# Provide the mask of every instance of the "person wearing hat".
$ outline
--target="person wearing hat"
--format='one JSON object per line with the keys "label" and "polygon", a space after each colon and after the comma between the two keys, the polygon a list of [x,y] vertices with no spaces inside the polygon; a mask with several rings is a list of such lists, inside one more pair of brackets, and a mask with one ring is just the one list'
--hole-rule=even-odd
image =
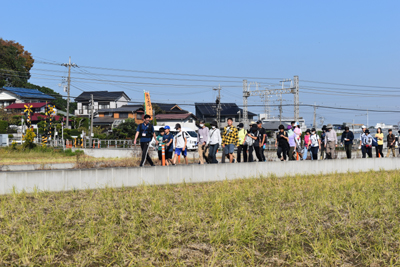
{"label": "person wearing hat", "polygon": [[337,135],[335,130],[333,130],[333,128],[332,124],[328,124],[326,128],[327,128],[326,136],[325,137],[326,155],[327,159],[333,159],[335,154],[335,149],[337,146]]}
{"label": "person wearing hat", "polygon": [[367,129],[366,129],[362,137],[362,145],[363,145],[365,149],[365,153],[367,154],[369,158],[372,158],[372,148],[373,138],[370,134],[369,130]]}
{"label": "person wearing hat", "polygon": [[277,147],[277,153],[278,159],[279,157],[281,161],[286,161],[286,157],[289,150],[289,145],[288,141],[289,141],[288,133],[284,131],[285,127],[283,125],[279,125],[279,131],[276,135],[275,147]]}
{"label": "person wearing hat", "polygon": [[365,134],[366,128],[366,126],[364,125],[360,128],[362,128],[362,132],[360,138],[360,145],[362,153],[362,158],[366,158],[366,152],[365,148],[362,143],[363,138]]}
{"label": "person wearing hat", "polygon": [[321,141],[320,156],[321,160],[324,160],[325,158],[326,147],[325,144],[325,139],[327,128],[326,130],[326,125],[323,125],[321,131],[322,129],[320,140],[321,140],[320,143]]}
{"label": "person wearing hat", "polygon": [[243,123],[239,123],[238,127],[238,131],[239,145],[237,151],[237,161],[240,162],[241,162],[241,155],[243,151],[243,162],[247,162],[247,145],[245,142],[247,132],[244,128],[244,127]]}
{"label": "person wearing hat", "polygon": [[[144,122],[138,125],[135,136],[134,143],[136,146],[137,139],[140,134],[140,144],[142,152],[142,156],[140,164],[140,167],[143,167],[146,161],[147,160],[151,166],[155,166],[148,152],[149,148],[149,145],[152,140],[152,138],[156,139],[157,138],[155,134],[153,125],[150,122],[151,116],[147,114],[144,117]],[[156,140],[156,145],[158,145],[158,143]]]}
{"label": "person wearing hat", "polygon": [[188,165],[187,152],[187,139],[184,133],[182,132],[180,124],[176,124],[175,128],[178,132],[175,136],[174,138],[175,142],[175,153],[173,161],[173,165],[177,164],[176,163],[177,156],[179,156],[182,154],[185,160],[186,165]]}
{"label": "person wearing hat", "polygon": [[385,157],[389,157],[390,153],[391,151],[394,158],[395,156],[396,158],[395,151],[395,146],[396,138],[392,132],[392,129],[390,129],[388,130],[387,141],[387,145],[388,149],[387,156]]}
{"label": "person wearing hat", "polygon": [[165,143],[165,156],[166,162],[168,162],[172,165],[173,144],[173,140],[174,136],[173,135],[170,131],[170,125],[169,127],[168,125],[164,127],[164,131],[165,131],[163,138],[163,142]]}
{"label": "person wearing hat", "polygon": [[217,159],[216,158],[216,154],[218,149],[221,145],[222,142],[220,130],[217,127],[218,125],[216,121],[213,121],[211,124],[211,129],[209,132],[208,142],[207,144],[209,153],[208,154],[208,159],[210,163],[218,163]]}
{"label": "person wearing hat", "polygon": [[351,159],[352,148],[354,136],[353,132],[349,130],[349,126],[348,128],[346,125],[345,130],[342,134],[341,139],[342,144],[344,144],[347,158],[350,159]]}
{"label": "person wearing hat", "polygon": [[239,143],[238,132],[237,128],[232,125],[233,123],[233,119],[228,117],[227,121],[228,125],[224,127],[224,129],[222,135],[222,146],[224,150],[224,153],[227,158],[229,158],[230,163],[234,163],[234,157],[233,155],[235,146],[239,146]]}
{"label": "person wearing hat", "polygon": [[208,158],[208,152],[206,144],[208,143],[209,129],[209,128],[205,126],[205,120],[201,120],[199,125],[200,127],[198,131],[197,139],[198,147],[198,152],[199,156],[200,164],[204,164],[204,157]]}

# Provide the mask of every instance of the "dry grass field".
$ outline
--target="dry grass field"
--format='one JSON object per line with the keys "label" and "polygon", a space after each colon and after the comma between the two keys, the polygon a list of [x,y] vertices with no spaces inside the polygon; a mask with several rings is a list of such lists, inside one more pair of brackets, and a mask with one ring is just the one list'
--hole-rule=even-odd
{"label": "dry grass field", "polygon": [[61,192],[57,193],[41,192],[30,194],[22,192],[0,196],[0,266],[7,266],[387,266],[400,264],[400,198],[400,172],[376,172],[288,177],[283,179],[273,178],[259,178],[211,183],[158,186],[145,186],[130,188]]}

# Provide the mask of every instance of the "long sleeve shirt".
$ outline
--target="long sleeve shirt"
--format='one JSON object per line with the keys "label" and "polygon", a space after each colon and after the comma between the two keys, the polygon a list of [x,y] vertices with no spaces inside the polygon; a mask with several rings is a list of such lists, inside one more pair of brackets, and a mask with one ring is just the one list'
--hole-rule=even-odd
{"label": "long sleeve shirt", "polygon": [[368,145],[372,146],[373,140],[372,142],[373,137],[370,134],[366,135],[368,134],[364,134],[362,137],[362,142],[363,146]]}
{"label": "long sleeve shirt", "polygon": [[[346,145],[352,144],[354,139],[354,135],[353,132],[349,131],[350,132],[343,132],[341,138],[341,142],[345,144]],[[349,139],[348,141],[344,139]]]}
{"label": "long sleeve shirt", "polygon": [[239,144],[238,131],[236,127],[232,126],[225,126],[222,135],[222,143],[225,145],[234,144],[235,146],[239,146]]}
{"label": "long sleeve shirt", "polygon": [[220,147],[222,142],[220,131],[219,129],[215,128],[216,129],[211,129],[208,134],[209,134],[208,139],[207,145],[212,145],[219,144]]}
{"label": "long sleeve shirt", "polygon": [[332,129],[330,131],[326,132],[325,139],[325,144],[327,144],[329,142],[335,142],[333,143],[337,144],[337,136],[336,132]]}
{"label": "long sleeve shirt", "polygon": [[203,144],[204,142],[207,143],[209,138],[209,128],[207,127],[202,127],[204,128],[199,128],[198,132],[197,141],[199,144]]}

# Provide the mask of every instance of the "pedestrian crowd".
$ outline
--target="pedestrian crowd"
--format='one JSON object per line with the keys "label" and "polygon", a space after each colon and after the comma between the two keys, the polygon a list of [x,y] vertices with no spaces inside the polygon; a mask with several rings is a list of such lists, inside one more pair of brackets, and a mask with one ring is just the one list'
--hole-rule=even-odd
{"label": "pedestrian crowd", "polygon": [[[235,128],[232,118],[227,118],[227,124],[221,132],[216,121],[211,123],[211,128],[206,127],[204,119],[200,121],[197,137],[199,164],[212,164],[219,163],[216,156],[218,150],[222,149],[223,155],[221,161],[237,162],[267,161],[264,154],[267,138],[267,132],[262,126],[262,121],[251,122],[249,129],[245,129],[243,123],[239,123]],[[303,133],[298,122],[293,122],[286,127],[280,125],[276,134],[275,145],[277,149],[277,156],[281,161],[292,160],[307,160],[309,155],[311,160],[326,159],[334,159],[336,149],[339,143],[343,144],[347,159],[352,157],[352,149],[355,137],[352,131],[347,126],[339,138],[331,124],[322,127],[322,131],[318,133],[315,128],[308,129]],[[175,124],[176,135],[171,134],[169,125],[160,129],[157,137],[153,127],[150,123],[150,115],[145,115],[144,122],[137,127],[134,143],[135,145],[140,135],[140,144],[142,151],[140,166],[144,166],[147,161],[150,165],[155,166],[149,154],[150,143],[154,137],[158,150],[158,157],[161,162],[164,153],[165,165],[175,165],[178,159],[183,156],[186,164],[188,164],[187,151],[187,137],[181,128],[180,124]],[[367,128],[363,125],[360,141],[360,145],[363,158],[372,157],[372,147],[376,148],[376,157],[384,157],[383,152],[384,135],[381,128],[377,128],[377,132],[373,137]],[[396,138],[390,128],[387,135],[388,157],[391,153],[395,158],[395,148]],[[237,148],[237,153],[235,158],[235,148]],[[164,152],[161,146],[164,145]]]}

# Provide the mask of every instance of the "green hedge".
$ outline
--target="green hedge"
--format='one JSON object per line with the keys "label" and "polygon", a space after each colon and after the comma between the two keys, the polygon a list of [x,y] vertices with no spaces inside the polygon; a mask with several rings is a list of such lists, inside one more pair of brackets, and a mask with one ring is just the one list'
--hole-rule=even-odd
{"label": "green hedge", "polygon": [[8,122],[6,121],[0,120],[0,133],[7,133],[8,126]]}

